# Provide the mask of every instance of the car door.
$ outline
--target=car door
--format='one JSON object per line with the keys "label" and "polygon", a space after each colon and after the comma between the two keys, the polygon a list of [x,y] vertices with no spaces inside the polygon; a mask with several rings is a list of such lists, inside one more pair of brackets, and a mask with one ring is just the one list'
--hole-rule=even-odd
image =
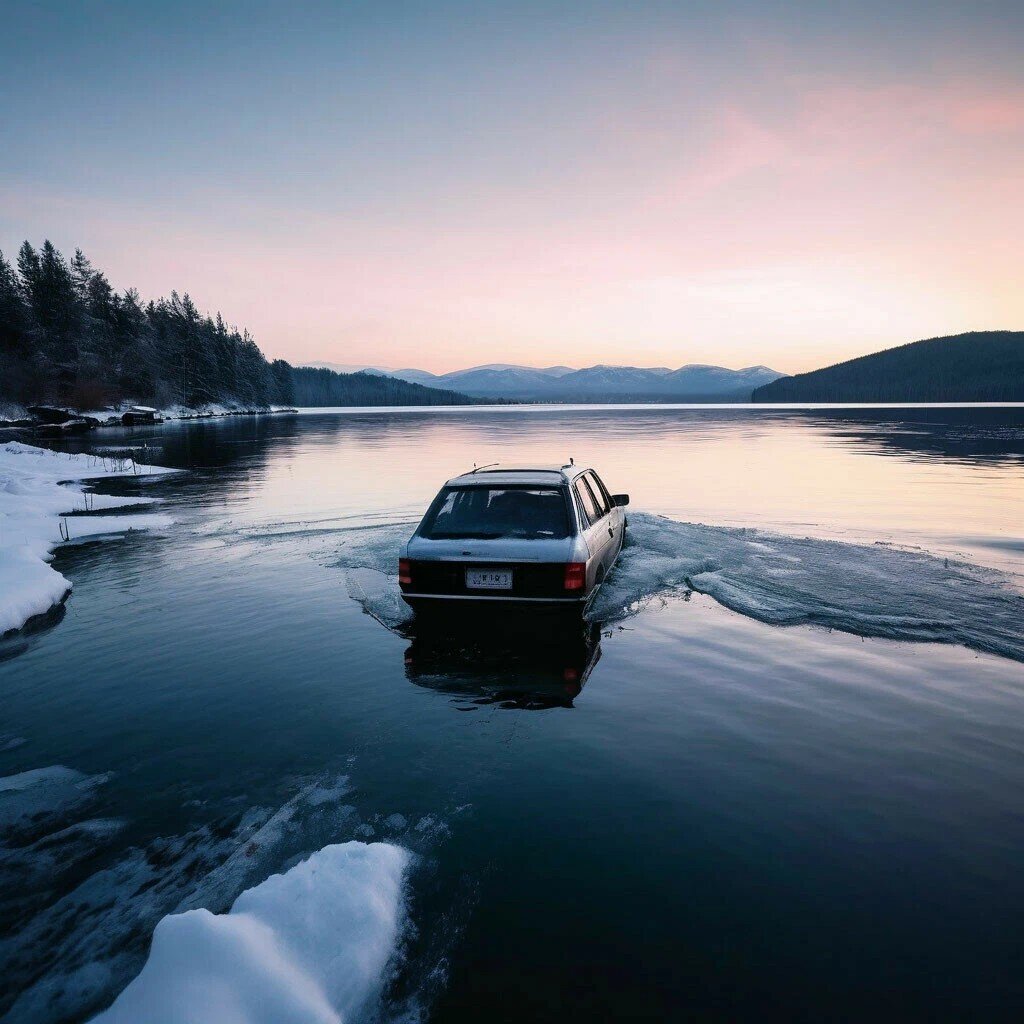
{"label": "car door", "polygon": [[613,543],[611,547],[611,555],[608,567],[609,569],[620,551],[624,542],[625,526],[625,517],[624,510],[615,504],[603,481],[595,471],[589,471],[586,475],[590,478],[599,499],[608,510],[609,518],[609,528],[612,534]]}
{"label": "car door", "polygon": [[583,476],[601,513],[600,524],[607,534],[608,541],[603,554],[603,563],[605,574],[609,572],[614,564],[618,553],[621,535],[621,531],[617,529],[617,521],[614,514],[615,508],[614,504],[601,485],[593,471],[589,471]]}
{"label": "car door", "polygon": [[588,570],[588,584],[592,585],[604,577],[607,567],[606,561],[611,540],[602,510],[593,493],[591,486],[585,479],[585,475],[580,475],[573,484],[577,504],[581,514],[581,523],[590,553],[591,566]]}

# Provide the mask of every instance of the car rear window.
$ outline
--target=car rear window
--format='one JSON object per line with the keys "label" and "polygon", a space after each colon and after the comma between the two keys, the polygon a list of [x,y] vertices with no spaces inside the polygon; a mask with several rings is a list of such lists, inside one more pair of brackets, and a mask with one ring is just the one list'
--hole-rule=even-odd
{"label": "car rear window", "polygon": [[442,491],[426,515],[420,535],[432,539],[458,538],[491,539],[504,538],[541,539],[566,538],[571,532],[564,494],[557,488],[494,487],[476,486],[461,488],[447,488]]}

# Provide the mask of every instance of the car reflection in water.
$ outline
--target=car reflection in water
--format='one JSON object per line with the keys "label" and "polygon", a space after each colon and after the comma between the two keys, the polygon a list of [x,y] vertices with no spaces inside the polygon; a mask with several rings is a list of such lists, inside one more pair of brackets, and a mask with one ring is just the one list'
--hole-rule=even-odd
{"label": "car reflection in water", "polygon": [[405,672],[412,683],[454,696],[460,710],[472,710],[483,705],[530,711],[573,706],[600,657],[600,627],[593,623],[532,623],[527,616],[513,623],[503,623],[500,630],[481,630],[469,622],[455,626],[418,618],[411,642],[405,653]]}

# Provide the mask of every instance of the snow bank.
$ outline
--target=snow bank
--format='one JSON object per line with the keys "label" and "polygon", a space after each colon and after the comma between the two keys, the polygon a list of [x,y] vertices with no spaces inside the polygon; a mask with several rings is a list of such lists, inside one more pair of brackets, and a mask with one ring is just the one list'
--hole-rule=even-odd
{"label": "snow bank", "polygon": [[186,406],[179,403],[164,407],[156,411],[158,416],[163,419],[190,419],[220,417],[233,415],[258,413],[265,414],[282,411],[284,407],[268,406],[255,406],[232,403],[209,403],[198,406]]}
{"label": "snow bank", "polygon": [[110,1008],[94,1020],[108,1024],[156,1024],[186,1021],[243,1024],[331,1024],[352,1019],[379,994],[386,966],[394,951],[401,926],[403,878],[411,857],[404,849],[390,844],[351,842],[326,847],[284,874],[276,875],[240,895],[228,914],[216,915],[202,908],[164,918],[155,930],[148,962]]}
{"label": "snow bank", "polygon": [[[757,530],[684,523],[644,513],[630,513],[626,547],[593,606],[591,617],[606,622],[619,620],[668,595],[693,590],[707,594],[730,609],[776,625],[815,624],[859,635],[908,640],[952,643],[1024,661],[1024,595],[1020,577],[917,550],[879,543],[868,545],[782,535]],[[346,568],[350,595],[375,617],[392,629],[402,629],[412,617],[399,598],[395,577],[397,551],[412,529],[399,525],[352,532],[339,539],[336,565]]]}
{"label": "snow bank", "polygon": [[[102,815],[106,775],[90,775],[54,766],[7,777],[0,796],[23,801],[12,818],[24,826],[13,830],[0,823],[0,964],[4,964],[0,998],[0,1020],[29,1024],[87,1020],[113,1002],[143,971],[155,930],[165,918],[190,918],[201,908],[199,922],[235,910],[198,931],[202,936],[228,924],[223,956],[229,956],[236,918],[246,905],[239,895],[262,886],[267,877],[306,861],[312,852],[344,842],[351,852],[327,855],[329,864],[291,879],[282,905],[294,909],[292,924],[258,916],[275,934],[275,948],[324,992],[335,1014],[349,1015],[361,996],[371,1004],[382,973],[374,965],[388,959],[384,941],[390,914],[404,915],[394,858],[403,857],[402,871],[448,833],[443,815],[423,815],[414,826],[403,817],[402,826],[383,809],[364,819],[350,799],[356,794],[347,775],[325,772],[299,781],[285,803],[246,807],[246,801],[226,797],[214,807],[195,807],[204,823],[178,835],[151,838],[142,846],[124,846],[131,838],[128,822]],[[403,975],[438,979],[442,963],[396,960]],[[311,953],[291,940],[290,928],[301,920],[320,946]],[[356,935],[360,944],[345,944],[331,954],[331,984],[315,980],[327,969],[326,943]],[[387,842],[404,847],[398,854],[347,841],[387,835]],[[332,921],[351,921],[350,932],[331,931]],[[156,1012],[139,1015],[138,1020],[163,1019]],[[211,1019],[235,1019],[211,1010]],[[386,1019],[398,1019],[389,1004]],[[208,1019],[184,1014],[179,1020]]]}
{"label": "snow bank", "polygon": [[[188,406],[178,403],[152,410],[161,420],[182,420],[240,415],[269,414],[296,411],[294,407],[274,405],[264,406],[256,406],[237,403],[216,403]],[[119,420],[123,413],[135,407],[133,403],[126,402],[110,407],[79,410],[77,415],[94,417],[103,423],[112,417]],[[146,405],[139,408],[153,408]]]}
{"label": "snow bank", "polygon": [[175,471],[139,465],[129,460],[62,453],[10,441],[0,446],[0,635],[23,626],[32,617],[44,613],[67,597],[72,585],[47,563],[54,548],[63,541],[61,530],[62,521],[73,542],[140,529],[167,526],[172,520],[161,515],[74,516],[67,513],[149,504],[149,498],[119,498],[91,494],[86,498],[84,488],[68,482],[113,477],[166,474]]}

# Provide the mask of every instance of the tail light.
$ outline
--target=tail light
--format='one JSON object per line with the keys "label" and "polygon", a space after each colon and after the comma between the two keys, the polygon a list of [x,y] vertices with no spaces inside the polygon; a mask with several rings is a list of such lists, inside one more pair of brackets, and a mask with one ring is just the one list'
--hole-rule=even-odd
{"label": "tail light", "polygon": [[564,591],[578,591],[585,589],[586,575],[586,563],[574,562],[564,564]]}
{"label": "tail light", "polygon": [[398,563],[399,577],[399,584],[405,586],[412,584],[412,564],[410,559],[400,558]]}

